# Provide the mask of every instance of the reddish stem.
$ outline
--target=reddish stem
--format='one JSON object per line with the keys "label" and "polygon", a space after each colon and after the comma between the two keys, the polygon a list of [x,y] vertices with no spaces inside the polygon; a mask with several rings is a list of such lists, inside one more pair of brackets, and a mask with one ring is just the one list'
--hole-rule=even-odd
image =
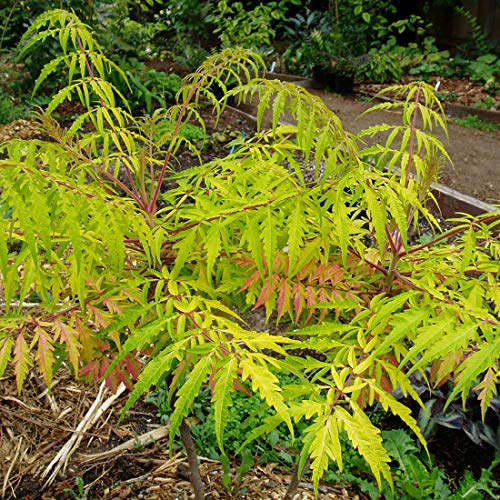
{"label": "reddish stem", "polygon": [[[415,253],[423,249],[427,248],[436,244],[441,241],[445,240],[458,234],[466,230],[471,226],[468,225],[462,225],[441,235],[429,242],[424,244],[420,245],[400,254],[401,257]],[[472,225],[477,224],[484,223],[488,223],[500,218],[500,216],[496,214],[488,215],[482,218],[472,221]]]}
{"label": "reddish stem", "polygon": [[417,113],[421,87],[419,86],[416,94],[415,101],[415,108],[412,119],[409,152],[409,159],[406,173],[405,184],[406,189],[409,185],[409,181],[411,176],[411,171],[413,164],[413,158],[415,141]]}
{"label": "reddish stem", "polygon": [[[178,134],[189,105],[194,96],[208,76],[213,74],[219,69],[224,66],[223,62],[213,68],[197,82],[190,91],[181,108],[172,137],[177,137]],[[156,212],[158,198],[161,192],[161,188],[172,156],[172,149],[169,149],[167,152],[154,193],[151,201],[147,208],[148,215],[153,216]]]}

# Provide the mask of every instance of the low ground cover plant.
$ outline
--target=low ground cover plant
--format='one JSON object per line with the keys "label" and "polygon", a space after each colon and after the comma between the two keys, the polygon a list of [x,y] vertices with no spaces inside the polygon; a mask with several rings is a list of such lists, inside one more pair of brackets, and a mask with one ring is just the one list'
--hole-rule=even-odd
{"label": "low ground cover plant", "polygon": [[499,130],[500,130],[500,124],[493,122],[488,122],[483,120],[479,117],[475,115],[469,115],[462,118],[455,118],[454,121],[458,124],[465,127],[471,128],[475,128],[480,130],[493,132]]}
{"label": "low ground cover plant", "polygon": [[[247,437],[241,448],[283,426],[292,442],[300,438],[303,444],[294,464],[296,480],[309,469],[315,489],[333,461],[341,471],[345,462],[340,438],[347,439],[367,463],[379,488],[395,485],[391,451],[369,409],[378,402],[384,412],[397,416],[426,448],[425,439],[411,410],[395,397],[396,390],[424,406],[411,381],[418,376],[434,387],[451,380],[453,386],[447,405],[460,394],[465,402],[475,388],[484,417],[497,390],[500,321],[498,212],[455,220],[455,228],[443,234],[426,203],[447,151],[431,132],[436,127],[446,128],[444,113],[432,87],[420,81],[392,89],[400,100],[372,107],[402,111],[401,126],[378,125],[351,136],[333,111],[301,87],[257,77],[262,57],[242,49],[228,49],[209,58],[187,79],[178,94],[178,104],[140,120],[129,113],[125,98],[109,80],[110,73],[126,74],[104,54],[87,27],[75,15],[58,9],[41,14],[23,38],[22,53],[55,35],[64,53],[43,68],[34,90],[57,68],[66,68],[68,80],[38,117],[49,140],[12,140],[1,145],[0,270],[3,315],[0,320],[0,375],[12,365],[19,392],[30,370],[38,369],[49,387],[60,363],[67,362],[77,376],[106,378],[111,388],[122,382],[133,390],[124,412],[158,383],[167,387],[171,446],[179,435],[187,452],[196,499],[205,497],[189,423],[196,397],[208,387],[213,410],[213,425],[221,456],[226,457],[226,429],[235,391],[254,394],[271,412]],[[259,98],[257,135],[237,140],[228,155],[189,169],[177,168],[174,159],[184,145],[197,149],[180,130],[185,122],[202,121],[197,108],[204,99],[220,114],[228,98]],[[260,308],[282,328],[275,332],[254,331],[245,324],[244,311]],[[86,110],[64,128],[53,117],[60,103],[77,98]],[[412,244],[409,235],[423,217],[438,231],[434,240]],[[285,111],[295,119],[290,125],[279,122]],[[224,92],[219,100],[212,92],[215,82]],[[292,481],[287,497],[293,498],[296,481]]]}
{"label": "low ground cover plant", "polygon": [[[495,496],[495,488],[500,488],[494,477],[494,470],[498,465],[498,459],[476,477],[468,470],[460,481],[447,476],[446,472],[436,465],[433,459],[426,454],[419,442],[404,429],[382,430],[385,445],[392,460],[390,464],[394,485],[393,491],[385,481],[381,492],[371,474],[368,463],[353,447],[345,433],[340,434],[342,453],[345,458],[345,467],[342,472],[332,463],[325,472],[323,480],[336,485],[355,485],[372,499],[383,497],[396,499],[427,498],[455,499],[466,498],[482,499],[486,495]],[[304,423],[296,427],[297,440],[291,441],[287,427],[282,424],[270,433],[250,442],[242,449],[246,436],[265,419],[272,416],[272,410],[256,396],[238,390],[233,396],[233,404],[228,413],[225,450],[233,463],[239,463],[233,482],[237,486],[241,477],[253,464],[274,464],[286,470],[293,465],[303,446],[301,428],[305,427]],[[200,392],[193,405],[194,418],[197,423],[192,428],[193,438],[201,456],[217,460],[225,460],[218,447],[215,431],[215,408],[210,404],[211,392],[208,386]],[[157,405],[162,422],[168,422],[171,412],[168,402],[168,389],[161,385],[158,389],[149,395],[147,400]],[[459,420],[456,409],[446,416],[445,424],[468,430],[470,426]],[[427,426],[422,430],[427,437],[430,428],[432,408],[435,398],[425,404],[431,411],[421,414],[427,417]],[[375,407],[369,414],[372,420],[384,424],[384,413]],[[280,383],[294,382],[290,379]],[[233,484],[233,493],[238,492]],[[234,460],[237,455],[240,460]],[[439,413],[438,418],[444,417]]]}

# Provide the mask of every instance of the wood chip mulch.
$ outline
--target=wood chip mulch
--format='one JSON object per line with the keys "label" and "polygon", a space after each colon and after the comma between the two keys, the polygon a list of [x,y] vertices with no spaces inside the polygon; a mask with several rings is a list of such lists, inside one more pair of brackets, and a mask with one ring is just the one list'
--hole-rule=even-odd
{"label": "wood chip mulch", "polygon": [[[81,440],[72,451],[51,484],[47,484],[51,464],[94,404],[99,388],[98,384],[86,385],[75,380],[64,366],[59,372],[49,394],[42,379],[33,374],[28,378],[21,395],[17,394],[14,375],[8,371],[0,381],[0,498],[7,499],[46,500],[70,498],[89,499],[137,499],[186,500],[193,497],[188,477],[187,461],[181,451],[171,456],[168,451],[168,432],[156,416],[156,406],[143,402],[139,403],[119,422],[120,413],[127,399],[126,392],[114,401],[110,408],[103,412],[92,426],[81,434]],[[202,475],[207,486],[207,498],[214,499],[240,498],[266,500],[283,498],[290,480],[290,473],[281,470],[274,464],[256,466],[243,477],[240,487],[231,495],[222,484],[222,467],[219,462],[201,458]],[[327,500],[340,499],[357,500],[367,498],[348,485],[320,485],[319,498]],[[314,499],[312,485],[304,481],[300,486],[294,500]],[[113,395],[106,391],[105,399]]]}
{"label": "wood chip mulch", "polygon": [[[479,102],[492,101],[491,110],[500,110],[500,94],[494,94],[488,93],[483,85],[479,82],[463,78],[441,78],[438,91],[443,97],[456,104],[467,106],[473,106]],[[358,92],[374,95],[386,87],[394,85],[394,83],[386,84],[364,83],[360,83],[355,87]],[[407,83],[415,78],[405,77],[402,78],[401,83]],[[435,85],[437,81],[434,79],[431,83]]]}

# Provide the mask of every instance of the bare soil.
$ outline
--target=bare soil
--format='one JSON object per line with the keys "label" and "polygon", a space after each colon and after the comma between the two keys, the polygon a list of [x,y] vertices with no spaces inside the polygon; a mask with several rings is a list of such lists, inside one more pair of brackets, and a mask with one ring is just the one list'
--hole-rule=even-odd
{"label": "bare soil", "polygon": [[[448,137],[441,131],[437,131],[437,135],[444,144],[454,164],[444,163],[440,176],[439,182],[462,193],[473,197],[490,204],[500,204],[500,131],[489,132],[463,127],[450,120]],[[395,125],[401,124],[401,117],[397,112],[377,111],[360,117],[373,103],[362,102],[357,97],[343,97],[320,90],[311,90],[314,94],[318,95],[339,115],[348,131],[355,133],[370,126],[381,123],[387,123]]]}

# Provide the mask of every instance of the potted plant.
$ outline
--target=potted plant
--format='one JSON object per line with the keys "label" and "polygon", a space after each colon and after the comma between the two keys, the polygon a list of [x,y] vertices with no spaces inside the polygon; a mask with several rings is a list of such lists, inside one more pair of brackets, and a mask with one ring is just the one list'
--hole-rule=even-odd
{"label": "potted plant", "polygon": [[334,85],[334,91],[342,95],[348,95],[354,93],[354,82],[357,66],[357,61],[349,56],[344,56],[335,60],[335,65],[332,67],[335,74]]}
{"label": "potted plant", "polygon": [[330,28],[325,13],[317,11],[307,11],[305,15],[299,13],[294,17],[289,20],[289,25],[285,26],[285,30],[291,43],[282,55],[282,61],[286,70],[294,74],[309,77],[314,67],[318,66],[318,58],[322,58],[322,40],[325,34]]}
{"label": "potted plant", "polygon": [[283,55],[286,70],[306,76],[311,76],[313,81],[313,88],[326,88],[342,94],[353,93],[354,77],[356,70],[356,60],[352,55],[341,26],[332,20],[328,13],[316,12],[310,12],[305,16],[300,14],[291,20],[291,27],[287,28],[288,33],[294,39]]}
{"label": "potted plant", "polygon": [[327,52],[319,55],[317,62],[312,69],[312,74],[313,86],[316,88],[326,88],[342,95],[348,95],[354,93],[354,80],[358,64],[358,60],[349,54],[341,55]]}

